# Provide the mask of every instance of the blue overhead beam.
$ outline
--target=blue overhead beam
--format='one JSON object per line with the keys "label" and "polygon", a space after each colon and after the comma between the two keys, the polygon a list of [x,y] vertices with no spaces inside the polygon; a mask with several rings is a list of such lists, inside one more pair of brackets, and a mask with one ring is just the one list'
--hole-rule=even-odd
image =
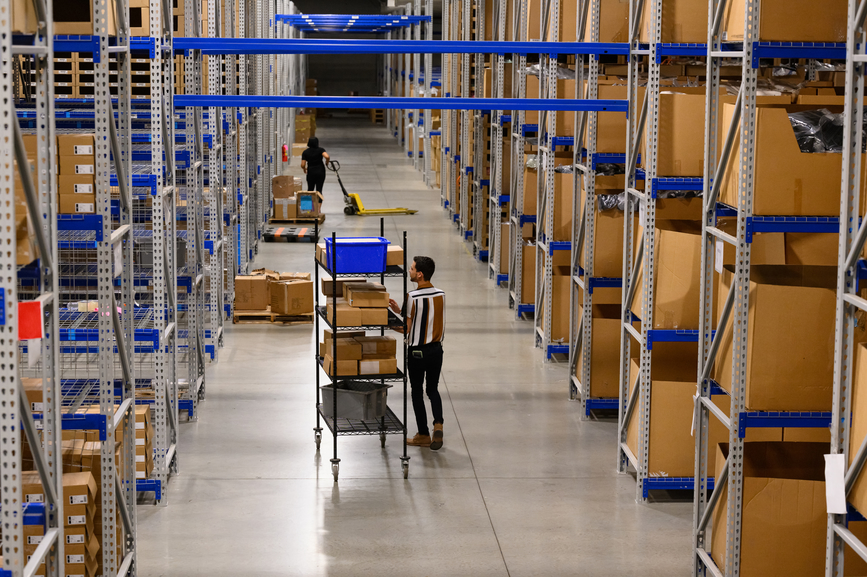
{"label": "blue overhead beam", "polygon": [[204,54],[217,55],[248,54],[389,54],[400,53],[423,54],[475,54],[479,53],[562,54],[629,55],[628,43],[591,43],[465,41],[441,41],[350,39],[285,39],[176,37],[173,41],[174,50],[202,50]]}
{"label": "blue overhead beam", "polygon": [[604,100],[560,99],[554,100],[532,99],[454,98],[391,97],[309,96],[289,96],[185,95],[175,94],[174,99],[175,108],[190,107],[218,107],[311,108],[396,109],[427,109],[431,108],[451,110],[533,110],[556,111],[600,111],[627,112],[628,100]]}

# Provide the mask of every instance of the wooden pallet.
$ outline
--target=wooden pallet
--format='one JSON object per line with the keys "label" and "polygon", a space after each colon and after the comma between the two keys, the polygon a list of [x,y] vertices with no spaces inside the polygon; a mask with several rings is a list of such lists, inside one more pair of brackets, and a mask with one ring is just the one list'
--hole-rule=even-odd
{"label": "wooden pallet", "polygon": [[313,313],[301,315],[293,316],[280,315],[276,313],[271,313],[270,306],[265,310],[235,310],[233,316],[233,324],[281,324],[285,326],[308,324],[313,324]]}
{"label": "wooden pallet", "polygon": [[281,220],[269,218],[269,224],[278,225],[317,224],[315,223],[322,225],[325,221],[325,215],[321,214],[318,218],[301,218]]}

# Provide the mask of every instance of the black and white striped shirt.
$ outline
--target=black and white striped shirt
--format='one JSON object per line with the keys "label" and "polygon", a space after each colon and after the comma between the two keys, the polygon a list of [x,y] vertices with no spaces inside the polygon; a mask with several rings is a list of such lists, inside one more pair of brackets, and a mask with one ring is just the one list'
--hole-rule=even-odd
{"label": "black and white striped shirt", "polygon": [[444,340],[445,301],[445,292],[432,286],[421,288],[408,292],[405,309],[409,311],[407,318],[407,334],[408,346],[420,346]]}

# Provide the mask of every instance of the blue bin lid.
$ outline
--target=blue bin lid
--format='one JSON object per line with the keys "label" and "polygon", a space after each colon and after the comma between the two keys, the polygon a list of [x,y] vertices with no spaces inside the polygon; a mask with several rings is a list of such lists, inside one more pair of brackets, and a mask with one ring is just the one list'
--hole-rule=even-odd
{"label": "blue bin lid", "polygon": [[[345,246],[366,246],[387,245],[391,243],[387,239],[379,237],[340,237],[336,238],[337,245],[338,244]],[[333,239],[330,237],[326,237],[326,245],[331,245]]]}

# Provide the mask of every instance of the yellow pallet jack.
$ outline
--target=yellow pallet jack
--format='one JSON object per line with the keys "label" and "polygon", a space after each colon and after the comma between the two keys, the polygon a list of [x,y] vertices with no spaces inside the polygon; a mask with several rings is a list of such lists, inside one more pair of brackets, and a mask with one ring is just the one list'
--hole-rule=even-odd
{"label": "yellow pallet jack", "polygon": [[414,214],[419,211],[406,208],[385,208],[377,209],[365,208],[359,195],[354,193],[348,193],[340,178],[339,171],[340,166],[339,162],[333,160],[328,164],[328,168],[336,174],[340,186],[343,193],[345,205],[344,210],[344,214],[349,215],[374,216]]}

